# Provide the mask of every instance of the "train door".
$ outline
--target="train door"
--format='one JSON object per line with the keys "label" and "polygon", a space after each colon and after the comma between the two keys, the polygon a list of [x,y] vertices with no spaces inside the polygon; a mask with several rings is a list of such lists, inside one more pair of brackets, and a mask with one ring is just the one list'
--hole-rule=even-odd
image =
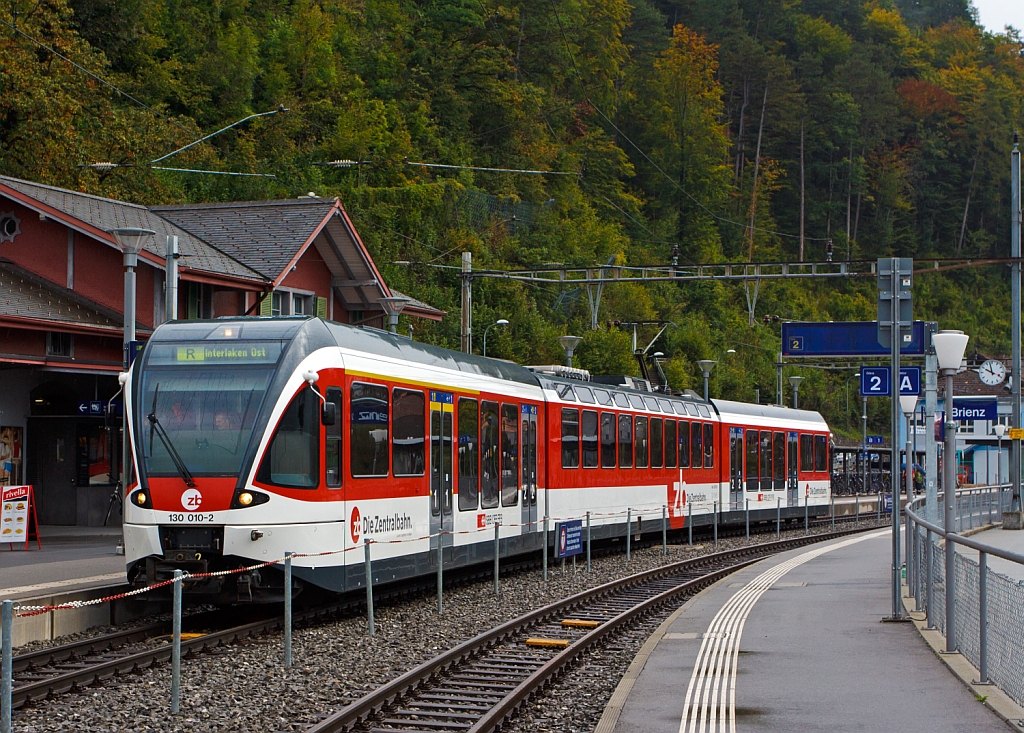
{"label": "train door", "polygon": [[743,432],[741,428],[730,428],[730,448],[729,452],[730,458],[729,472],[730,480],[730,501],[734,508],[743,509],[743,493]]}
{"label": "train door", "polygon": [[799,484],[798,477],[798,434],[795,432],[789,432],[787,441],[788,449],[787,472],[788,477],[787,490],[787,506],[796,506],[798,501]]}
{"label": "train door", "polygon": [[[453,410],[454,402],[452,393],[430,391],[430,530],[431,562],[436,564],[436,553],[439,539],[446,550],[445,559],[450,561],[453,542],[453,523],[452,508],[453,486]],[[446,533],[439,538],[438,533],[442,531]]]}
{"label": "train door", "polygon": [[537,406],[523,404],[521,408],[522,477],[521,534],[537,531]]}

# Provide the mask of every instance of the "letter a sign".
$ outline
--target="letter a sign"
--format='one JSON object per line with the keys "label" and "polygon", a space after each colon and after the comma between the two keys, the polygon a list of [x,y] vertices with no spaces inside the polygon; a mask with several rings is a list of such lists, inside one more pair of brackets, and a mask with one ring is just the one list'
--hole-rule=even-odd
{"label": "letter a sign", "polygon": [[899,384],[898,395],[920,395],[921,374],[920,367],[900,367]]}

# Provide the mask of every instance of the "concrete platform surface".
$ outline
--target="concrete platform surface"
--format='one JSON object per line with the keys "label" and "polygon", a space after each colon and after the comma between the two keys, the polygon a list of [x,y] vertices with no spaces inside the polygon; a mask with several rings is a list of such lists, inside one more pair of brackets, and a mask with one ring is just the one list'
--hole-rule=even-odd
{"label": "concrete platform surface", "polygon": [[[970,534],[970,539],[991,545],[998,548],[1024,555],[1024,530],[1004,530],[1000,525],[987,530]],[[988,561],[989,569],[1019,581],[1024,581],[1024,566],[1007,560],[990,555]],[[957,552],[977,561],[979,553],[972,549],[957,544]]]}
{"label": "concrete platform surface", "polygon": [[929,648],[912,623],[882,623],[891,612],[890,565],[891,538],[888,529],[798,549],[756,564],[724,580],[689,601],[663,625],[634,662],[605,712],[596,733],[675,733],[729,731],[902,731],[1005,733],[1009,726],[981,703]]}
{"label": "concrete platform surface", "polygon": [[14,550],[6,544],[0,544],[0,599],[22,600],[55,593],[124,583],[126,579],[124,556],[115,554],[115,548],[121,535],[121,527],[60,527],[43,525],[40,529],[42,548],[37,550],[34,541],[26,551],[23,544],[14,545]]}

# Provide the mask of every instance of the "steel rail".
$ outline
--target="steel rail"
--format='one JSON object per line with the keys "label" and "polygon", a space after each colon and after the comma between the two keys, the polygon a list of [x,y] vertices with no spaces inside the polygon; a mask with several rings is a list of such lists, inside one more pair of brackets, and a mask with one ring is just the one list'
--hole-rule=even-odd
{"label": "steel rail", "polygon": [[112,633],[18,655],[13,657],[13,672],[17,674],[29,670],[42,668],[91,654],[113,650],[125,645],[144,641],[152,636],[170,632],[170,622],[156,622],[131,629]]}
{"label": "steel rail", "polygon": [[339,733],[350,730],[428,682],[466,662],[472,661],[478,654],[544,621],[620,591],[684,571],[692,571],[733,559],[738,561],[725,568],[716,568],[698,578],[687,579],[674,587],[645,599],[584,635],[547,661],[481,716],[469,730],[473,733],[488,733],[500,725],[519,705],[581,653],[640,615],[701,584],[707,584],[760,560],[785,550],[869,530],[875,527],[864,527],[765,543],[684,560],[613,581],[534,610],[468,640],[421,664],[351,703],[307,729],[307,733]]}

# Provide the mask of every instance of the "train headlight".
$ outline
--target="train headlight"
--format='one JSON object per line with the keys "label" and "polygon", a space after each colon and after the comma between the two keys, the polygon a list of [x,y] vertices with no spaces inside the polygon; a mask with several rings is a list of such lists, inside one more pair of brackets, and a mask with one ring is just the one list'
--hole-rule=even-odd
{"label": "train headlight", "polygon": [[152,503],[147,493],[143,490],[136,490],[130,497],[131,502],[137,506],[143,508],[152,509]]}
{"label": "train headlight", "polygon": [[244,506],[249,506],[253,501],[253,495],[248,492],[242,492],[238,498],[239,503]]}
{"label": "train headlight", "polygon": [[264,504],[270,501],[270,496],[265,493],[251,489],[237,489],[232,497],[230,509],[241,509]]}

